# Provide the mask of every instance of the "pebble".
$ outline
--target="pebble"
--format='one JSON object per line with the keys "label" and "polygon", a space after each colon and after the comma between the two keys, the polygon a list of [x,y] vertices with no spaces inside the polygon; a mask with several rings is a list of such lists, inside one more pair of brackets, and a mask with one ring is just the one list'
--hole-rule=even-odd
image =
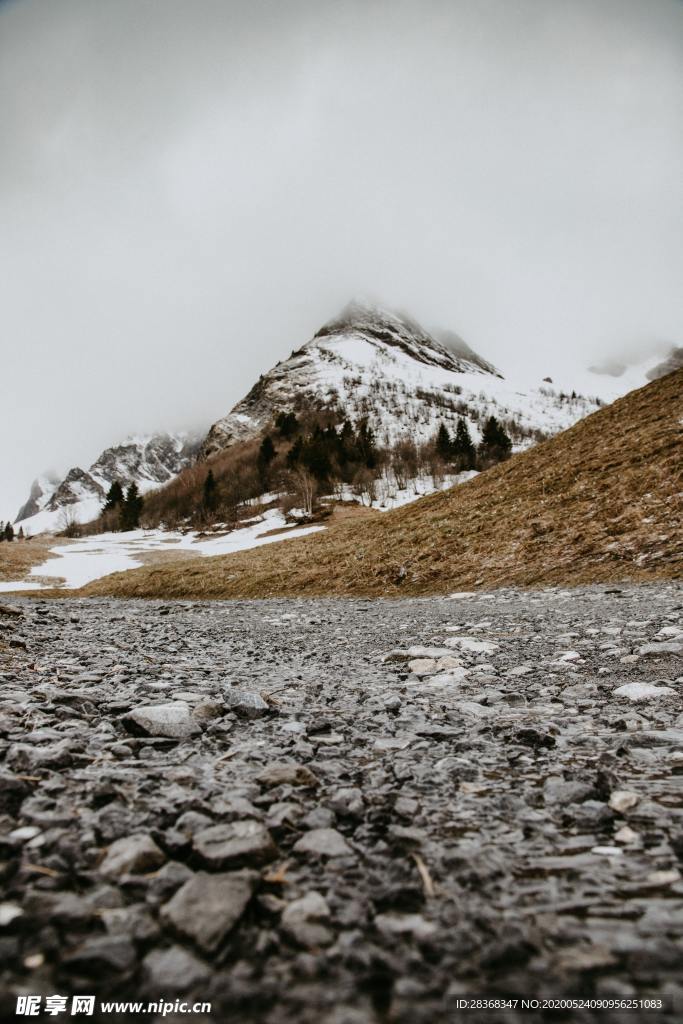
{"label": "pebble", "polygon": [[282,930],[299,945],[310,947],[325,946],[330,944],[334,937],[332,932],[324,924],[330,917],[330,908],[321,894],[316,891],[310,891],[303,896],[288,903],[282,912],[281,921]]}
{"label": "pebble", "polygon": [[149,736],[164,737],[182,739],[196,735],[201,731],[199,726],[192,718],[187,704],[183,702],[178,702],[161,705],[151,705],[138,708],[124,716],[124,724],[133,732],[141,732]]}
{"label": "pebble", "polygon": [[613,691],[615,695],[625,697],[634,702],[646,701],[655,698],[666,697],[672,695],[676,695],[676,691],[672,687],[664,686],[659,686],[647,683],[637,682],[620,685]]}
{"label": "pebble", "polygon": [[109,847],[103,860],[99,867],[100,873],[106,877],[117,878],[127,874],[137,874],[155,870],[163,864],[166,858],[164,854],[149,835],[133,835],[118,839]]}
{"label": "pebble", "polygon": [[181,887],[169,902],[162,906],[160,914],[162,921],[183,936],[191,940],[207,953],[215,952],[242,916],[254,892],[257,877],[253,872],[243,871],[217,874],[198,872]]}
{"label": "pebble", "polygon": [[262,786],[271,787],[282,785],[287,785],[307,787],[314,787],[318,785],[318,780],[314,773],[306,766],[302,764],[278,764],[270,766],[257,776],[257,780]]}
{"label": "pebble", "polygon": [[613,810],[619,813],[623,813],[632,809],[638,804],[640,798],[638,794],[632,791],[626,790],[616,790],[610,796],[609,803],[609,807]]}
{"label": "pebble", "polygon": [[298,853],[307,853],[327,857],[336,857],[349,855],[353,852],[344,838],[338,831],[332,828],[316,828],[304,834],[295,844],[293,850]]}
{"label": "pebble", "polygon": [[250,719],[254,719],[262,717],[269,714],[272,709],[261,696],[260,694],[250,691],[237,689],[238,690],[228,690],[225,695],[225,702],[228,708],[240,717]]}
{"label": "pebble", "polygon": [[258,821],[246,819],[224,824],[218,824],[195,834],[192,842],[194,850],[205,865],[217,869],[233,867],[258,866],[268,863],[277,856],[277,849],[268,830]]}

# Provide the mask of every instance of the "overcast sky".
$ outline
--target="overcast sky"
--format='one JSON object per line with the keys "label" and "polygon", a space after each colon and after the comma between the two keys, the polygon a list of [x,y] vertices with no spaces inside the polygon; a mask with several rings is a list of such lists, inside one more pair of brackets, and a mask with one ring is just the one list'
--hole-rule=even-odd
{"label": "overcast sky", "polygon": [[101,449],[132,431],[209,423],[227,412],[261,373],[303,343],[353,295],[366,294],[461,334],[473,348],[502,367],[547,371],[681,340],[683,7],[678,0],[99,0],[0,0],[0,518],[15,514],[35,474],[51,466],[88,465]]}

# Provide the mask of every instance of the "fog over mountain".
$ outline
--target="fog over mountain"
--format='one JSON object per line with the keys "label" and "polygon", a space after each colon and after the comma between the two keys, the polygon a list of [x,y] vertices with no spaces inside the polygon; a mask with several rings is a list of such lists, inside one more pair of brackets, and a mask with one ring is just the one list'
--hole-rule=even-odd
{"label": "fog over mountain", "polygon": [[673,0],[351,0],[290,0],[286,3],[164,0],[0,0],[0,437],[0,518],[15,515],[38,471],[86,464],[130,433],[205,427],[225,414],[256,380],[358,294],[410,313],[427,327],[453,331],[507,375],[551,374],[592,365],[617,365],[682,344],[681,99],[683,92],[683,5]]}

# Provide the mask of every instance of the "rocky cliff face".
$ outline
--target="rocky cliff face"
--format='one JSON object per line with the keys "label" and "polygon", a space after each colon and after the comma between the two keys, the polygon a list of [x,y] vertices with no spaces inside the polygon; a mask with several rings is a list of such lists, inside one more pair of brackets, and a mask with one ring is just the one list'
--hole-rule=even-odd
{"label": "rocky cliff face", "polygon": [[33,483],[29,498],[19,511],[16,521],[22,523],[26,532],[36,533],[59,528],[61,519],[68,508],[70,517],[80,522],[86,522],[98,515],[105,495],[113,481],[118,480],[125,488],[135,481],[142,493],[167,482],[195,460],[199,445],[198,439],[186,433],[161,433],[147,436],[131,437],[122,444],[105,449],[87,471],[75,466],[61,479],[52,475],[39,478]]}

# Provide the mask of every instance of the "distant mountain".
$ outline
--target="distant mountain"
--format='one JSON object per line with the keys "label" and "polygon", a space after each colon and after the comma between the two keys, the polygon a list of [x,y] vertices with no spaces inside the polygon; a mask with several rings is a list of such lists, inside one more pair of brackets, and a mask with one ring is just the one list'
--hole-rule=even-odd
{"label": "distant mountain", "polygon": [[549,378],[542,367],[522,368],[514,380],[505,378],[499,369],[472,349],[456,332],[440,329],[426,329],[409,315],[361,302],[352,302],[336,317],[324,324],[312,338],[259,378],[247,395],[211,427],[203,441],[184,433],[163,433],[133,438],[105,450],[87,470],[74,466],[62,479],[48,473],[36,480],[16,519],[31,534],[60,528],[66,515],[85,523],[98,515],[110,484],[116,479],[126,486],[135,481],[143,493],[168,483],[185,468],[243,442],[259,438],[280,412],[334,411],[339,420],[349,419],[356,426],[365,419],[380,447],[408,438],[420,444],[431,440],[442,422],[453,432],[460,416],[467,421],[474,443],[480,442],[484,421],[493,414],[509,432],[516,452],[565,429],[600,407],[681,363],[683,349],[673,349],[662,362],[662,353],[637,366],[615,364],[576,370],[569,381]]}
{"label": "distant mountain", "polygon": [[86,523],[98,515],[107,491],[113,481],[118,480],[125,488],[135,481],[142,493],[167,483],[183,469],[194,462],[199,448],[199,438],[187,433],[159,433],[129,438],[121,444],[105,449],[87,471],[75,466],[61,479],[53,474],[47,474],[34,481],[28,499],[19,511],[15,522],[22,524],[24,531],[33,534],[58,529],[63,525],[66,512],[78,522]]}
{"label": "distant mountain", "polygon": [[313,338],[261,377],[246,396],[227,415],[213,424],[200,450],[204,459],[238,442],[253,438],[266,428],[278,412],[311,409],[337,409],[342,417],[357,421],[366,417],[381,445],[408,436],[419,442],[430,439],[442,421],[453,428],[460,415],[468,420],[474,440],[479,440],[484,419],[493,414],[505,424],[518,448],[564,428],[599,407],[599,398],[561,392],[539,373],[536,380],[521,387],[505,379],[498,369],[471,349],[456,333],[440,330],[428,331],[407,315],[353,301],[339,316],[322,326]]}

